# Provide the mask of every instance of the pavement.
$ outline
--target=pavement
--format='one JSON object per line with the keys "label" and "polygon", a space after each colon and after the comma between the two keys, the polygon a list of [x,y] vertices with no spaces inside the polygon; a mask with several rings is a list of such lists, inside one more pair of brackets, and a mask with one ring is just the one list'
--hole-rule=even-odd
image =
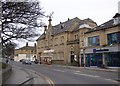
{"label": "pavement", "polygon": [[50,82],[48,80],[47,81],[45,77],[39,74],[38,74],[34,71],[26,69],[21,68],[16,66],[12,66],[13,73],[12,74],[8,80],[6,81],[4,85],[11,84],[16,84],[17,86],[21,86],[25,84],[50,84]]}

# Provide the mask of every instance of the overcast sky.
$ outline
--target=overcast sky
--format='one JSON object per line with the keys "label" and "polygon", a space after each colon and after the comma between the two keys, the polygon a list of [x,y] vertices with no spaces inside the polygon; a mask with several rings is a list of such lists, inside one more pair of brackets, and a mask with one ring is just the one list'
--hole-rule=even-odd
{"label": "overcast sky", "polygon": [[[75,17],[77,17],[81,19],[91,18],[94,21],[99,25],[111,19],[115,14],[116,13],[118,12],[118,3],[120,0],[39,0],[41,3],[42,8],[43,6],[43,11],[47,12],[45,13],[47,14],[51,14],[49,13],[54,12],[52,20],[52,24],[53,26],[59,24],[61,22],[67,21],[68,18],[71,19]],[[26,44],[21,42],[19,46],[19,47],[26,46],[24,45]],[[47,25],[48,23],[48,19],[44,19],[44,21]],[[29,45],[33,45],[33,43],[29,43]]]}
{"label": "overcast sky", "polygon": [[[81,19],[90,18],[95,21],[99,25],[111,19],[115,14],[116,13],[118,12],[118,3],[120,0],[38,0],[41,2],[41,7],[42,5],[44,12],[45,10],[46,14],[48,14],[52,12],[54,12],[52,22],[53,25],[59,24],[60,21],[63,22],[67,20],[68,18],[73,19],[71,18],[77,17]],[[49,23],[47,22],[49,21],[45,20],[46,23]]]}

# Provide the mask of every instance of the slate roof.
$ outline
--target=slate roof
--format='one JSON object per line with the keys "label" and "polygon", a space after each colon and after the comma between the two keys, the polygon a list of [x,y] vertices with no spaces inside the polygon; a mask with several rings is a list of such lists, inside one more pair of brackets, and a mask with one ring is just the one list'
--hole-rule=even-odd
{"label": "slate roof", "polygon": [[120,23],[119,23],[116,25],[114,23],[114,19],[112,19],[98,26],[91,30],[85,33],[87,33],[92,32],[100,30],[106,29],[114,27],[120,25]]}
{"label": "slate roof", "polygon": [[76,17],[72,19],[65,22],[63,22],[60,24],[53,26],[52,31],[52,35],[54,35],[65,32],[65,31],[69,31],[70,27],[72,27],[74,23],[72,22],[76,22],[81,23],[79,22],[83,21],[78,18]]}
{"label": "slate roof", "polygon": [[120,17],[120,14],[118,13],[117,12],[113,18]]}
{"label": "slate roof", "polygon": [[31,46],[25,46],[23,47],[22,47],[16,50],[35,50],[35,47]]}
{"label": "slate roof", "polygon": [[95,23],[96,25],[98,24],[89,18],[83,20],[84,22],[84,23],[88,24],[86,23],[92,22],[90,23]]}
{"label": "slate roof", "polygon": [[45,38],[45,34],[43,33],[36,41],[40,40]]}
{"label": "slate roof", "polygon": [[[80,24],[74,28],[73,27],[73,31],[75,31],[79,30],[79,26],[83,24],[87,24],[89,22],[96,23],[94,21],[89,18],[82,20],[77,17],[76,17],[72,19],[68,19],[70,20],[64,22],[60,22],[60,24],[53,26],[52,27],[52,35],[54,35],[65,32],[70,30],[70,26],[71,27],[75,24],[72,22],[77,22]],[[36,40],[40,40],[45,38],[45,34],[44,33]]]}

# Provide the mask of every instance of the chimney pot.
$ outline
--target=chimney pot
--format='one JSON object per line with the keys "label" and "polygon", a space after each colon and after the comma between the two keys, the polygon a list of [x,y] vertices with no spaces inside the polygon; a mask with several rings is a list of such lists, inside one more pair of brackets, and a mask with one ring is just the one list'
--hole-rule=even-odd
{"label": "chimney pot", "polygon": [[26,42],[26,46],[28,46],[28,42]]}
{"label": "chimney pot", "polygon": [[68,22],[70,20],[68,17]]}

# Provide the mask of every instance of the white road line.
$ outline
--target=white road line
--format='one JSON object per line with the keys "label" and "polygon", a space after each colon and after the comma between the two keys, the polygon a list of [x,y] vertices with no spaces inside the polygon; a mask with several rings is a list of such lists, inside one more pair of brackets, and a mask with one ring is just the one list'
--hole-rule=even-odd
{"label": "white road line", "polygon": [[66,71],[55,69],[54,68],[55,71],[64,72]]}
{"label": "white road line", "polygon": [[80,71],[74,71],[77,73],[82,72]]}
{"label": "white road line", "polygon": [[114,82],[119,82],[111,79],[110,79],[104,79],[106,80]]}
{"label": "white road line", "polygon": [[92,75],[80,73],[73,73],[75,74],[85,76],[92,77],[96,77],[94,78],[99,77],[101,76]]}
{"label": "white road line", "polygon": [[111,81],[117,83],[119,82],[111,79],[103,78],[99,76],[86,74],[80,73],[73,73],[75,74],[85,76],[91,77],[105,79],[103,80]]}

